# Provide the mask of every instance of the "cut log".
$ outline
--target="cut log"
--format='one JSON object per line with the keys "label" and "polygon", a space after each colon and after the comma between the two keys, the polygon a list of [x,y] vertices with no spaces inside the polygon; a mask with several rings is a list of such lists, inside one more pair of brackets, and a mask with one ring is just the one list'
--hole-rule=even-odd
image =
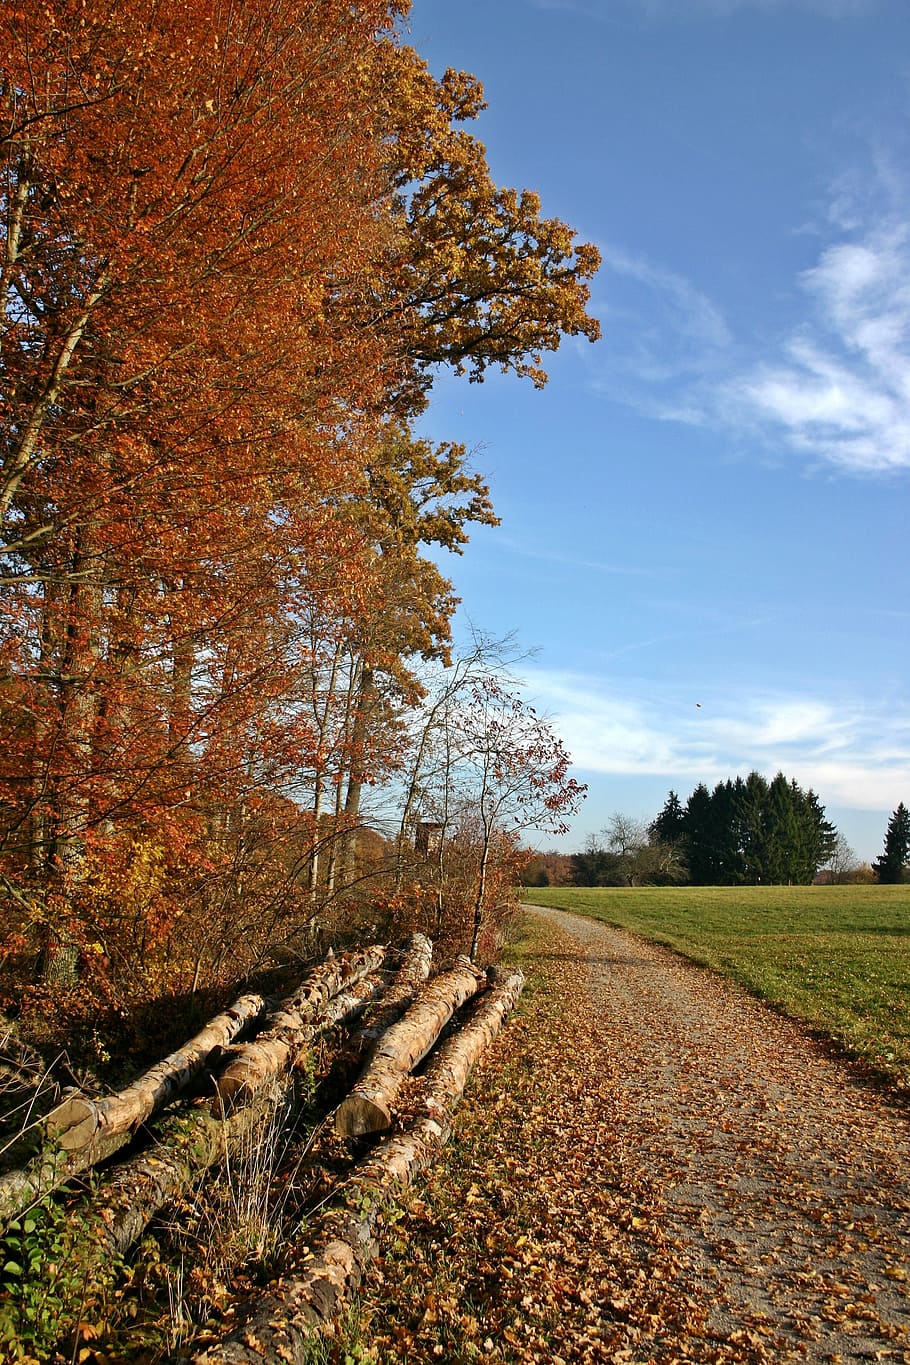
{"label": "cut log", "polygon": [[42,1154],[26,1167],[7,1172],[0,1179],[0,1228],[54,1190],[107,1159],[131,1141],[132,1133],[126,1131],[113,1134],[98,1134],[89,1145],[75,1153],[51,1152]]}
{"label": "cut log", "polygon": [[370,1060],[356,1085],[336,1111],[336,1132],[348,1138],[387,1131],[392,1123],[392,1106],[405,1078],[432,1048],[444,1027],[455,1012],[478,991],[486,978],[465,958],[460,958],[454,968],[437,976],[420,993],[416,1001],[399,1021],[386,1031],[376,1045]]}
{"label": "cut log", "polygon": [[421,985],[428,979],[431,967],[433,947],[428,937],[421,933],[414,933],[405,945],[403,959],[392,984],[384,995],[378,1012],[371,1014],[367,1024],[352,1039],[352,1047],[362,1055],[371,1056],[381,1037],[401,1016],[418,995]]}
{"label": "cut log", "polygon": [[[100,1225],[99,1242],[106,1251],[125,1254],[156,1215],[179,1195],[186,1194],[204,1172],[226,1158],[242,1154],[250,1140],[249,1133],[273,1120],[285,1093],[284,1076],[258,1091],[229,1115],[214,1117],[206,1110],[195,1108],[177,1118],[173,1133],[164,1132],[153,1150],[119,1166],[105,1188],[100,1191],[85,1214],[87,1226]],[[329,1001],[320,1017],[317,1029],[351,1025],[385,984],[379,978],[368,978]]]}
{"label": "cut log", "polygon": [[332,998],[382,967],[388,952],[384,945],[373,945],[358,952],[344,955],[317,968],[300,988],[287,998],[268,1019],[268,1028],[252,1042],[232,1049],[232,1058],[217,1080],[212,1112],[216,1115],[226,1115],[290,1066],[312,1039],[327,1004]]}
{"label": "cut log", "polygon": [[482,998],[470,1019],[433,1054],[424,1077],[420,1115],[406,1132],[384,1140],[346,1186],[344,1207],[328,1212],[307,1229],[310,1256],[301,1274],[283,1279],[254,1305],[244,1324],[220,1342],[191,1357],[194,1365],[306,1365],[312,1358],[313,1337],[340,1309],[346,1299],[358,1289],[366,1266],[376,1251],[380,1214],[433,1161],[450,1134],[454,1110],[462,1094],[472,1066],[499,1031],[505,1017],[520,995],[524,980],[522,973],[514,972]]}
{"label": "cut log", "polygon": [[[0,1176],[0,1226],[15,1217],[39,1199],[113,1155],[133,1139],[131,1128],[111,1133],[106,1126],[98,1129],[88,1144],[77,1150],[45,1152],[27,1167]],[[341,991],[327,1003],[308,1031],[309,1041],[324,1028],[353,1023],[385,984],[380,980],[362,980],[356,985],[357,975],[338,978],[339,964],[337,960],[326,964],[328,980],[353,985],[349,992]],[[166,1193],[158,1204],[152,1198],[142,1204],[149,1212],[142,1214],[146,1222],[163,1206],[170,1194]],[[314,971],[294,996],[309,989],[313,978],[324,971],[321,966]],[[206,1133],[200,1129],[199,1139],[203,1152],[212,1150]],[[191,1110],[188,1131],[192,1134],[196,1126],[199,1111]],[[241,1108],[247,1097],[239,1095],[232,1108]],[[384,950],[368,949],[374,962]],[[219,1103],[217,1116],[222,1120],[226,1113]],[[175,1193],[180,1189],[179,1178],[173,1188]],[[287,1053],[286,1064],[290,1064],[292,1053]],[[128,1172],[131,1168],[128,1164],[121,1169]],[[299,1057],[300,1047],[292,1054]],[[137,1218],[141,1208],[137,1202]]]}
{"label": "cut log", "polygon": [[289,1087],[285,1079],[267,1091],[260,1091],[253,1102],[222,1121],[211,1116],[206,1110],[196,1109],[189,1120],[181,1120],[178,1129],[163,1135],[163,1140],[153,1150],[119,1166],[111,1181],[95,1198],[86,1216],[87,1241],[92,1234],[102,1255],[125,1254],[137,1242],[152,1219],[176,1197],[189,1191],[208,1168],[250,1149],[251,1135],[275,1121]]}
{"label": "cut log", "polygon": [[66,1152],[76,1152],[88,1148],[101,1133],[107,1136],[123,1132],[134,1132],[139,1125],[168,1104],[201,1073],[216,1051],[227,1047],[246,1028],[265,1014],[266,1002],[260,994],[248,994],[239,998],[225,1011],[214,1018],[187,1043],[147,1071],[128,1087],[100,1100],[78,1094],[68,1097],[51,1111],[45,1121],[47,1136]]}

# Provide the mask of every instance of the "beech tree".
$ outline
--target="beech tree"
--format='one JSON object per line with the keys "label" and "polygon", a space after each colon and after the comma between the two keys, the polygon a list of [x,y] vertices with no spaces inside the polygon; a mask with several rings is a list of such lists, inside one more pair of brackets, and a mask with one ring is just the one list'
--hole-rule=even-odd
{"label": "beech tree", "polygon": [[483,145],[463,128],[485,108],[482,84],[472,75],[450,69],[437,81],[412,47],[390,47],[383,89],[385,111],[392,131],[388,146],[395,232],[388,250],[377,260],[370,290],[357,304],[356,325],[362,329],[392,331],[409,370],[398,399],[407,408],[419,407],[435,366],[447,365],[477,381],[491,365],[527,377],[539,388],[547,382],[541,353],[557,350],[563,335],[583,335],[593,342],[600,334],[599,323],[587,314],[588,284],[601,263],[595,246],[575,243],[575,233],[559,219],[542,217],[538,194],[499,187],[492,181]]}
{"label": "beech tree", "polygon": [[[376,403],[384,364],[377,336],[354,339],[324,321],[329,282],[375,253],[384,173],[378,154],[373,71],[394,6],[326,4],[305,17],[291,0],[246,5],[239,17],[214,0],[170,10],[165,23],[151,2],[121,7],[93,0],[74,14],[65,3],[5,5],[0,18],[2,128],[0,374],[0,552],[5,583],[1,651],[5,691],[2,791],[6,869],[38,886],[58,884],[68,906],[85,880],[87,847],[138,821],[154,843],[182,844],[231,824],[219,814],[274,779],[276,744],[307,737],[272,722],[286,702],[282,574],[293,558],[325,558],[339,548],[332,516],[307,515],[360,466],[361,412]],[[45,907],[37,912],[48,927],[61,916]]]}
{"label": "beech tree", "polygon": [[8,953],[43,943],[45,958],[87,956],[98,991],[188,989],[257,963],[268,943],[287,939],[343,881],[364,787],[396,770],[405,742],[403,715],[421,701],[420,660],[447,661],[454,592],[432,555],[462,549],[471,523],[494,524],[488,490],[459,445],[421,442],[409,428],[439,364],[479,379],[491,363],[542,383],[541,357],[565,335],[598,335],[585,303],[598,256],[558,220],[543,217],[535,196],[495,187],[480,144],[462,129],[483,105],[475,78],[450,72],[437,82],[395,29],[406,0],[176,4],[14,0],[0,10],[0,644],[0,871],[10,901]]}

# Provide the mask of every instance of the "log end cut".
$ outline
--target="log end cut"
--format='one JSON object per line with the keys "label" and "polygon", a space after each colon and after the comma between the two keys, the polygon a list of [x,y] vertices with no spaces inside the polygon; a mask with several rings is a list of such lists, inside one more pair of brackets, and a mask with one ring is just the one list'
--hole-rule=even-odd
{"label": "log end cut", "polygon": [[335,1126],[337,1134],[346,1138],[354,1138],[387,1131],[391,1127],[392,1117],[389,1108],[381,1101],[359,1093],[355,1090],[343,1101],[336,1112]]}
{"label": "log end cut", "polygon": [[50,1112],[45,1121],[45,1126],[48,1137],[57,1143],[62,1150],[69,1152],[80,1151],[90,1146],[99,1129],[99,1119],[95,1104],[82,1096],[76,1095],[67,1098]]}

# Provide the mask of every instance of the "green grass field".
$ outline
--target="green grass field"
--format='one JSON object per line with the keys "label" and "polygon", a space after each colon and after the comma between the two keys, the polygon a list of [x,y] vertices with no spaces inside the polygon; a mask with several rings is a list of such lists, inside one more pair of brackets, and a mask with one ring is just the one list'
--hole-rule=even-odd
{"label": "green grass field", "polygon": [[787,1014],[805,1021],[903,1087],[910,1086],[910,885],[895,886],[590,889],[578,888],[522,889],[523,901],[570,910],[624,928],[666,945],[731,978]]}

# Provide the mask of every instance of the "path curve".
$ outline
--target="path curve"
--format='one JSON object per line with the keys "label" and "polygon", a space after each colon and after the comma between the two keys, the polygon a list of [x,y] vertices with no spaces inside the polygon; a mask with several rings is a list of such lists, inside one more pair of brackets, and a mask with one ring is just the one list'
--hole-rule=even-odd
{"label": "path curve", "polygon": [[681,1252],[709,1305],[707,1326],[719,1338],[752,1342],[761,1358],[820,1361],[910,1360],[910,1128],[906,1115],[858,1079],[849,1064],[829,1056],[801,1029],[713,974],[630,934],[562,911],[526,906],[525,911],[557,929],[574,946],[578,968],[586,972],[599,1072],[612,1093],[600,1096],[622,1114],[622,1162],[657,1192],[665,1236]]}

